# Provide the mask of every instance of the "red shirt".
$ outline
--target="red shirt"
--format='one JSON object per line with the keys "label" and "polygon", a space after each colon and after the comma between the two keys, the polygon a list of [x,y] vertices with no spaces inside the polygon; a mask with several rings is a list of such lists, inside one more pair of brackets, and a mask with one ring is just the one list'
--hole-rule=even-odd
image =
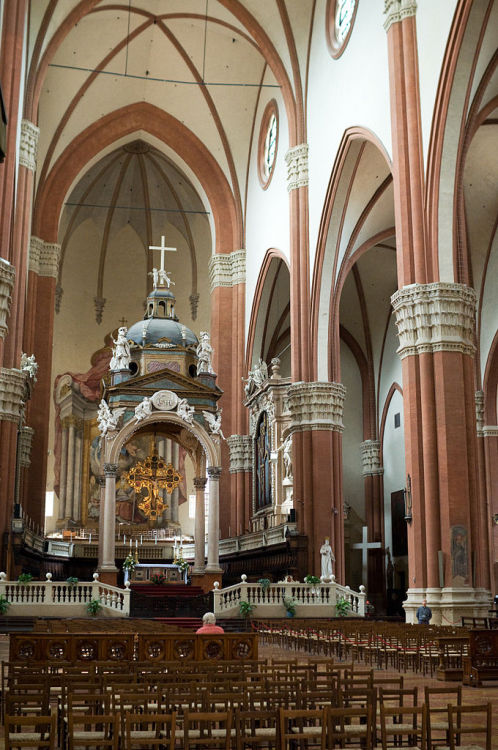
{"label": "red shirt", "polygon": [[205,634],[224,633],[224,631],[222,627],[214,624],[205,624],[196,631],[196,633]]}

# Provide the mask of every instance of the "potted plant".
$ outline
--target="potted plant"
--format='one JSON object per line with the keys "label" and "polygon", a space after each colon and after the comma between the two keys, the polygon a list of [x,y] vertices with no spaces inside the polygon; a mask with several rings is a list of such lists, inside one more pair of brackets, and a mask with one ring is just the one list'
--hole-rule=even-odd
{"label": "potted plant", "polygon": [[270,579],[266,578],[262,578],[258,580],[258,584],[262,587],[263,592],[264,592],[270,587],[271,583]]}
{"label": "potted plant", "polygon": [[102,605],[98,599],[92,599],[91,601],[87,603],[87,612],[90,616],[95,617],[98,615],[102,608]]}
{"label": "potted plant", "polygon": [[240,601],[239,606],[239,611],[241,616],[245,618],[249,618],[252,612],[256,607],[257,606],[247,601]]}
{"label": "potted plant", "polygon": [[66,579],[66,583],[71,587],[75,587],[79,582],[79,580],[77,577],[71,576]]}
{"label": "potted plant", "polygon": [[351,606],[348,600],[344,597],[340,597],[336,603],[336,616],[343,617],[347,616]]}
{"label": "potted plant", "polygon": [[2,615],[6,614],[11,604],[6,598],[4,595],[0,595],[0,615]]}
{"label": "potted plant", "polygon": [[283,603],[286,610],[287,617],[294,617],[296,613],[296,604],[293,598],[291,597],[284,597]]}
{"label": "potted plant", "polygon": [[33,575],[30,573],[21,573],[18,577],[18,582],[22,584],[26,584],[30,583],[33,579]]}
{"label": "potted plant", "polygon": [[156,585],[161,585],[165,584],[166,580],[166,576],[164,574],[160,573],[155,573],[150,576],[150,582]]}
{"label": "potted plant", "polygon": [[305,576],[304,582],[308,584],[312,584],[315,585],[320,583],[320,578],[316,576],[309,574]]}

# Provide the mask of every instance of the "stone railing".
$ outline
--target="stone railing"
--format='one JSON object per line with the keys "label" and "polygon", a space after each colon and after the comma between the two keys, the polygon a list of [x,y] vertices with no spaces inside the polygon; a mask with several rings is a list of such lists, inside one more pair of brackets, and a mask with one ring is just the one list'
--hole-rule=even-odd
{"label": "stone railing", "polygon": [[129,616],[130,608],[130,595],[129,584],[123,589],[101,583],[98,579],[98,573],[93,573],[93,582],[80,582],[73,584],[67,582],[51,581],[52,573],[46,573],[46,581],[32,581],[28,583],[23,583],[16,581],[6,581],[6,573],[0,573],[0,592],[10,604],[7,614],[11,616],[49,616],[60,617],[69,616],[80,617],[87,614],[86,607],[93,600],[98,600],[102,606],[102,613],[106,616]]}
{"label": "stone railing", "polygon": [[247,583],[247,576],[241,575],[241,583],[220,590],[216,582],[214,592],[214,613],[221,618],[240,617],[240,602],[247,602],[255,607],[254,616],[259,618],[284,617],[287,611],[284,600],[290,600],[294,603],[296,617],[305,618],[336,617],[336,603],[345,598],[349,605],[349,614],[355,616],[365,616],[366,587],[360,586],[360,592],[353,592],[349,586],[343,586],[333,581],[315,584],[299,583],[271,583],[265,590],[260,583]]}

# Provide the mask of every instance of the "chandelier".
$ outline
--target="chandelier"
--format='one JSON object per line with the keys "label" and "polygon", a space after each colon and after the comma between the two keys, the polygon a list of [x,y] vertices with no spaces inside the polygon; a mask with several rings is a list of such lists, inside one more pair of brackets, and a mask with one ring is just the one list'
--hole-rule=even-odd
{"label": "chandelier", "polygon": [[138,508],[151,520],[155,521],[167,507],[159,493],[164,488],[170,495],[183,479],[181,474],[175,469],[171,463],[167,463],[164,459],[158,456],[155,449],[153,455],[139,462],[123,475],[128,484],[138,493],[145,488],[149,492],[138,504]]}

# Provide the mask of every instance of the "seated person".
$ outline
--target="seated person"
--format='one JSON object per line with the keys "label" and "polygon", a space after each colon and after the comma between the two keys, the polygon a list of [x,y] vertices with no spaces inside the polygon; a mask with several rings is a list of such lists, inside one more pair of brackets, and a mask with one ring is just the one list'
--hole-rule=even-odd
{"label": "seated person", "polygon": [[202,618],[203,624],[196,632],[202,634],[225,633],[222,627],[216,625],[216,618],[213,612],[206,612]]}

